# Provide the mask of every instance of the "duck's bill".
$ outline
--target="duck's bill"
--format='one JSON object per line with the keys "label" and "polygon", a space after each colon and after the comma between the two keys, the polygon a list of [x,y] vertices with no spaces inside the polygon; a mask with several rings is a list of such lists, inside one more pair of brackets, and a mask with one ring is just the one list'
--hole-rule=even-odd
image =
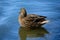
{"label": "duck's bill", "polygon": [[49,22],[49,20],[44,20],[46,21],[41,22],[41,24],[45,24]]}

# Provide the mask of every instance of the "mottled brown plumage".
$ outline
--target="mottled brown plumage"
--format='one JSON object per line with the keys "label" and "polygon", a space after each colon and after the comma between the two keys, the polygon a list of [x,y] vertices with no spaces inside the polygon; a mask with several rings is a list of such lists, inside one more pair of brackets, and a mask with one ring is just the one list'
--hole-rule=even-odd
{"label": "mottled brown plumage", "polygon": [[48,22],[44,19],[47,17],[44,16],[32,14],[27,15],[26,9],[25,8],[21,8],[20,14],[19,17],[19,22],[22,27],[38,27],[46,23]]}

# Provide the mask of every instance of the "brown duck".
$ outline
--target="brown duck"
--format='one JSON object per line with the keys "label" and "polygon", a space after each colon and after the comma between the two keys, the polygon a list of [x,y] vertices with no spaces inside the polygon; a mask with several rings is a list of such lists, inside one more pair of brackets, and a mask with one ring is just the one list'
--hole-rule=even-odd
{"label": "brown duck", "polygon": [[47,17],[39,15],[31,14],[27,15],[27,13],[25,8],[21,8],[20,14],[18,19],[21,26],[24,27],[39,27],[44,24],[48,22],[45,18]]}

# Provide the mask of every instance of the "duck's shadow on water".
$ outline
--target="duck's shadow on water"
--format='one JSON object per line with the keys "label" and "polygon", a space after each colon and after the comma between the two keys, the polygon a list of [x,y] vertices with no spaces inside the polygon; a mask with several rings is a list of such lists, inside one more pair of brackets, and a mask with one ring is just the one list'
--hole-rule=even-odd
{"label": "duck's shadow on water", "polygon": [[46,33],[47,35],[49,33],[46,29],[42,27],[38,28],[32,28],[20,27],[19,32],[20,40],[26,40],[27,37],[33,38],[40,37],[44,37]]}

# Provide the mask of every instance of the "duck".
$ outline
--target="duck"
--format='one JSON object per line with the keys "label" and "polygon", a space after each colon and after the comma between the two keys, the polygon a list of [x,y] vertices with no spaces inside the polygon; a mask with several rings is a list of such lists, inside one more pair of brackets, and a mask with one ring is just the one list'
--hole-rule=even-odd
{"label": "duck", "polygon": [[45,19],[48,17],[45,16],[33,14],[27,14],[27,12],[25,8],[21,8],[21,11],[20,9],[18,20],[21,27],[40,27],[40,26],[45,24],[49,22]]}

